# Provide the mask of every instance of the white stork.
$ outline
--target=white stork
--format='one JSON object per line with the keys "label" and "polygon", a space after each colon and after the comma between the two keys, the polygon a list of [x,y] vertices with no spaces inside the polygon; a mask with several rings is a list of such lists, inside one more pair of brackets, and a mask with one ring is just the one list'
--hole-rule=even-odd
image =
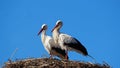
{"label": "white stork", "polygon": [[[38,36],[41,32],[41,40],[44,46],[44,47],[49,54],[50,54],[50,58],[52,58],[52,56],[57,56],[61,58],[62,59],[66,59],[66,55],[67,55],[65,51],[65,50],[62,49],[54,43],[54,41],[52,37],[46,35],[47,25],[45,24],[43,24],[40,31],[39,30]],[[68,55],[67,58],[68,60]]]}
{"label": "white stork", "polygon": [[66,53],[69,51],[67,50],[71,51],[75,51],[82,54],[82,55],[86,56],[90,56],[92,58],[94,57],[92,57],[89,55],[88,54],[87,49],[75,38],[71,36],[66,34],[60,33],[60,31],[59,31],[63,24],[61,20],[59,20],[57,21],[55,26],[52,30],[53,40],[54,38],[55,43],[58,43],[61,47],[61,48],[66,50]]}

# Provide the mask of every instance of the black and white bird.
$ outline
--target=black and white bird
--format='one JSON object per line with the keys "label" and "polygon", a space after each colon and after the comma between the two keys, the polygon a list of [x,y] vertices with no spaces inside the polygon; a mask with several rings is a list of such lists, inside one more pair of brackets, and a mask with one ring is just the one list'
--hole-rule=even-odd
{"label": "black and white bird", "polygon": [[62,49],[56,44],[54,42],[53,38],[50,36],[46,35],[46,31],[48,27],[47,26],[46,24],[43,24],[40,31],[39,30],[38,36],[41,32],[41,40],[44,46],[45,50],[49,53],[51,58],[54,56],[57,56],[61,58],[62,59],[66,59],[66,55],[68,60],[68,57],[64,49]]}
{"label": "black and white bird", "polygon": [[56,23],[55,27],[52,29],[52,35],[55,42],[56,43],[58,43],[62,49],[65,49],[67,54],[68,54],[68,51],[75,51],[85,56],[90,56],[92,58],[94,57],[92,57],[89,55],[88,54],[87,49],[80,43],[82,42],[80,42],[75,38],[67,34],[62,33],[59,31],[63,24],[61,20],[58,20]]}

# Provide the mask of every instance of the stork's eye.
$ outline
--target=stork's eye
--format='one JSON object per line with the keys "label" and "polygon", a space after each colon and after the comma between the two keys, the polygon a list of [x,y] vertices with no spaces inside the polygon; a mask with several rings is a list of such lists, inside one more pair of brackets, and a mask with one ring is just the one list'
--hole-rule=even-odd
{"label": "stork's eye", "polygon": [[44,26],[44,29],[47,29],[47,26]]}
{"label": "stork's eye", "polygon": [[58,25],[62,23],[61,19],[60,21],[59,19],[56,24]]}
{"label": "stork's eye", "polygon": [[61,22],[58,22],[59,25]]}
{"label": "stork's eye", "polygon": [[58,22],[57,25],[61,25],[62,23],[63,22]]}

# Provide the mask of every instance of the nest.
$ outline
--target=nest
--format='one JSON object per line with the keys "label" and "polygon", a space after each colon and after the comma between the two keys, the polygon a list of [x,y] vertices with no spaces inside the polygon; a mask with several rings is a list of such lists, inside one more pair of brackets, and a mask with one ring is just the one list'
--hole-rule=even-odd
{"label": "nest", "polygon": [[101,64],[87,62],[75,61],[61,60],[57,59],[43,58],[39,58],[37,59],[33,58],[31,59],[27,59],[15,61],[10,61],[6,62],[4,66],[2,67],[5,68],[110,68],[110,67],[107,63]]}

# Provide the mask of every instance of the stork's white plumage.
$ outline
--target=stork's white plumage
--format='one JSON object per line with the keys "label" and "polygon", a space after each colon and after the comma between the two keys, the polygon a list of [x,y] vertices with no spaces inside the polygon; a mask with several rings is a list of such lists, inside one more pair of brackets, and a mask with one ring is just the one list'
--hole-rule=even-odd
{"label": "stork's white plumage", "polygon": [[84,55],[85,57],[86,55],[87,57],[88,53],[85,47],[75,38],[71,36],[66,34],[60,33],[60,31],[59,31],[63,24],[61,20],[58,20],[56,23],[56,24],[52,31],[53,36],[55,43],[57,43],[62,47],[60,48],[67,50],[65,51],[71,50],[75,51]]}
{"label": "stork's white plumage", "polygon": [[[41,32],[41,40],[44,46],[45,50],[49,53],[51,57],[53,56],[57,56],[61,58],[61,59],[65,59],[67,54],[66,54],[65,50],[61,49],[58,45],[54,43],[54,41],[52,37],[46,35],[47,25],[45,24],[43,24],[40,31],[39,30],[38,36]],[[68,55],[67,58],[68,60]]]}

